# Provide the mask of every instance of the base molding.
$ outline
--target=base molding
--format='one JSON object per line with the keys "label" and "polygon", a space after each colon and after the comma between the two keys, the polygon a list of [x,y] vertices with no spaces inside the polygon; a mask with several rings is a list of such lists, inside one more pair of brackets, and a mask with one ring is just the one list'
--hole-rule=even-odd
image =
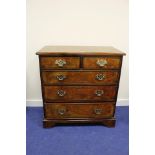
{"label": "base molding", "polygon": [[114,118],[102,119],[65,119],[67,120],[63,119],[57,120],[51,119],[53,120],[45,119],[43,121],[43,127],[46,128],[50,128],[56,126],[54,125],[62,124],[66,124],[64,125],[69,124],[79,124],[77,125],[82,124],[87,124],[85,123],[92,124],[101,124],[108,127],[115,127],[116,119],[117,118],[112,117]]}

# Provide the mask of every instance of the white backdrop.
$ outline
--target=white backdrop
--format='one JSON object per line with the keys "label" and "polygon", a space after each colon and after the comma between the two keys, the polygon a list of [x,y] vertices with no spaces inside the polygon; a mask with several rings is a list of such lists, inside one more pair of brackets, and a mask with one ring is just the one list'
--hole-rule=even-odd
{"label": "white backdrop", "polygon": [[128,0],[27,0],[27,70],[27,106],[38,106],[42,105],[42,102],[39,71],[38,57],[34,53],[46,45],[81,45],[108,46],[112,46],[126,52],[127,56],[124,57],[122,72],[118,97],[119,105],[124,105],[128,104],[128,70],[128,55],[129,57],[128,50],[129,52],[128,45]]}

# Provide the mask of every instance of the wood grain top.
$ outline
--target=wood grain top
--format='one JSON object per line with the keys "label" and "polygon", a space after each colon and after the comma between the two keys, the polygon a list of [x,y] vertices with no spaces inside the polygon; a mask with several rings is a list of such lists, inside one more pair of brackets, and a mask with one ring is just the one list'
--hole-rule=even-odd
{"label": "wood grain top", "polygon": [[38,55],[46,56],[59,55],[57,54],[62,55],[121,55],[119,56],[123,55],[127,55],[123,52],[122,52],[119,50],[111,46],[46,46],[44,47],[40,50],[37,52],[35,53]]}

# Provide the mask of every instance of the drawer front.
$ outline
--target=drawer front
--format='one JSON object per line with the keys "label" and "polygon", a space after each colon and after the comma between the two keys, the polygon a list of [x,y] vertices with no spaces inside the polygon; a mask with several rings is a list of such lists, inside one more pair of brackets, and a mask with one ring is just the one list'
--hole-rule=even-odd
{"label": "drawer front", "polygon": [[43,71],[42,74],[43,79],[43,83],[48,85],[49,84],[83,84],[117,84],[118,82],[119,76],[119,72],[115,71],[99,71],[101,72],[96,71],[92,72],[88,71],[67,71],[69,72],[63,71],[59,71],[61,72],[55,71],[51,72],[47,71]]}
{"label": "drawer front", "polygon": [[41,68],[46,69],[78,69],[80,66],[80,58],[78,57],[42,57],[41,56],[40,61]]}
{"label": "drawer front", "polygon": [[106,101],[114,101],[116,97],[116,92],[117,86],[44,86],[44,88],[45,100],[48,102],[55,100],[57,102],[76,101],[85,101],[89,100]]}
{"label": "drawer front", "polygon": [[53,103],[51,103],[45,104],[45,117],[48,119],[57,119],[74,118],[109,118],[113,116],[114,110],[114,103],[112,102],[106,102],[104,103],[100,103],[102,104],[96,103],[86,104],[82,103],[78,104],[77,103],[71,104]]}
{"label": "drawer front", "polygon": [[119,57],[84,57],[83,62],[83,67],[86,69],[120,69],[121,65],[121,58]]}

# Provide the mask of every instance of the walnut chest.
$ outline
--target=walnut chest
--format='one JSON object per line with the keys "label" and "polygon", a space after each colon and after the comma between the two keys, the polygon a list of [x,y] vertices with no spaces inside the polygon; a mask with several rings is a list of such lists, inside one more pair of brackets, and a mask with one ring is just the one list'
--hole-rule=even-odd
{"label": "walnut chest", "polygon": [[126,54],[112,47],[102,46],[46,46],[36,53],[39,57],[41,83],[43,103],[44,114],[43,125],[45,127],[51,127],[58,123],[100,123],[109,127],[114,127],[116,119],[115,118],[115,111],[120,78],[123,55]]}

